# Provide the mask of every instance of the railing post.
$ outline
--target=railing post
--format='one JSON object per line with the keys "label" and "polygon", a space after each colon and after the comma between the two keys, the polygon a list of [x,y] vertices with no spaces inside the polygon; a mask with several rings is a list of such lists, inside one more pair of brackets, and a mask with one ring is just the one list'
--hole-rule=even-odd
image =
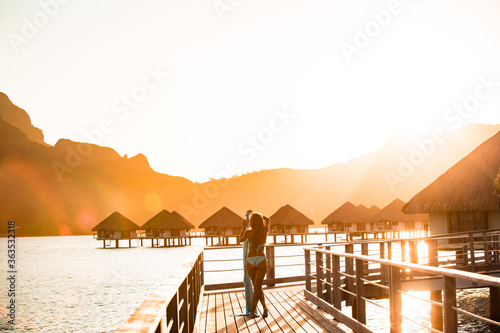
{"label": "railing post", "polygon": [[267,286],[275,286],[275,256],[274,245],[266,245],[266,249],[267,269]]}
{"label": "railing post", "polygon": [[381,259],[385,259],[385,242],[381,242],[379,243],[380,253],[380,257]]}
{"label": "railing post", "polygon": [[[368,256],[369,255],[369,251],[368,244],[367,242],[365,243],[361,243],[361,254],[364,255]],[[368,274],[368,262],[364,262],[365,275],[366,274]]]}
{"label": "railing post", "polygon": [[360,259],[356,259],[356,318],[360,323],[366,324],[366,306],[364,298],[363,300],[364,294],[364,282],[361,280],[364,276],[365,262]]}
{"label": "railing post", "polygon": [[311,282],[312,276],[311,278],[311,273],[310,260],[311,262],[310,250],[306,249],[304,249],[305,255],[304,253],[305,265],[306,290],[310,292],[312,291],[311,288]]}
{"label": "railing post", "polygon": [[469,233],[469,246],[470,250],[471,266],[471,270],[472,272],[476,272],[475,262],[474,243],[474,233]]}
{"label": "railing post", "polygon": [[205,285],[204,284],[205,277],[204,260],[204,251],[202,251],[200,261],[201,278],[201,286]]}
{"label": "railing post", "polygon": [[178,310],[179,332],[184,332],[189,330],[188,323],[188,305],[189,300],[188,295],[188,279],[187,276],[181,284],[179,288],[177,293],[178,299]]}
{"label": "railing post", "polygon": [[426,241],[428,248],[428,254],[429,260],[428,262],[430,266],[438,267],[438,241],[436,240],[428,239]]}
{"label": "railing post", "polygon": [[499,261],[499,242],[498,244],[499,239],[498,235],[494,235],[492,236],[493,246],[493,259],[494,263],[498,263]]}
{"label": "railing post", "polygon": [[[490,298],[489,296],[490,302],[490,319],[497,321],[500,321],[500,288],[498,287],[491,287],[489,288],[490,294]],[[496,329],[498,330],[497,326]]]}
{"label": "railing post", "polygon": [[196,315],[195,310],[196,312],[196,307],[194,306],[195,302],[195,298],[194,294],[195,290],[195,280],[196,266],[194,266],[192,271],[188,274],[187,293],[187,301],[188,299],[187,308],[187,316],[188,332],[191,332],[194,327],[195,319]]}
{"label": "railing post", "polygon": [[409,241],[410,249],[410,262],[413,263],[418,264],[418,242],[414,240],[410,240],[412,241]]}
{"label": "railing post", "polygon": [[[179,331],[179,317],[178,319],[179,314],[178,309],[179,297],[178,292],[177,292],[168,305],[166,311],[166,321],[167,327],[166,331],[170,333],[178,333]],[[159,332],[158,332],[158,328],[155,333],[156,333],[163,332],[163,329],[161,321],[159,327],[161,327]]]}
{"label": "railing post", "polygon": [[[443,330],[443,312],[442,307],[431,303],[431,328],[438,330]],[[438,240],[427,239],[426,241],[428,246],[429,265],[434,267],[438,267]],[[430,300],[435,302],[442,303],[442,290],[430,290]]]}
{"label": "railing post", "polygon": [[488,265],[490,262],[490,252],[489,248],[488,237],[486,232],[483,232],[482,236],[483,240],[483,247],[484,255],[485,265]]}
{"label": "railing post", "polygon": [[336,255],[333,255],[333,303],[334,307],[340,310],[341,310],[342,294],[340,290],[337,290],[337,288],[341,287],[340,268],[340,256]]}
{"label": "railing post", "polygon": [[[380,270],[381,284],[385,284],[387,280],[387,266],[385,265],[380,264]],[[385,259],[386,258],[385,245],[387,243],[383,242],[381,242],[379,243],[380,251],[380,257],[381,259]]]}
{"label": "railing post", "polygon": [[443,276],[443,284],[444,296],[443,305],[444,327],[444,332],[449,333],[457,333],[457,312],[452,308],[456,306],[456,279],[451,277]]}
{"label": "railing post", "polygon": [[325,298],[323,287],[323,267],[322,269],[323,263],[323,254],[320,252],[316,251],[315,256],[316,254],[316,286],[317,290],[316,291],[319,298],[324,300]]}
{"label": "railing post", "polygon": [[389,296],[390,310],[390,320],[391,324],[390,333],[402,333],[402,317],[401,312],[402,308],[401,295],[399,291],[401,288],[401,275],[400,268],[395,266],[390,266]]}
{"label": "railing post", "polygon": [[[354,273],[354,268],[353,259],[351,258],[347,258],[346,256],[345,261],[345,273],[349,275],[353,275]],[[354,281],[351,279],[353,278],[345,277],[345,285],[347,290],[353,292],[354,292]],[[346,305],[348,306],[354,305],[354,300],[352,296],[348,294],[346,296]],[[354,247],[353,244],[346,244],[345,247],[345,252],[353,254]],[[355,314],[355,310],[353,306],[353,314]]]}
{"label": "railing post", "polygon": [[457,264],[459,260],[462,260],[462,264],[465,266],[467,266],[469,262],[468,261],[468,243],[463,245],[462,250],[456,250],[456,254]]}
{"label": "railing post", "polygon": [[[331,254],[327,254],[325,255],[326,267],[326,278],[327,284],[325,284],[326,290],[325,300],[331,304],[333,304],[332,291],[332,275],[331,271],[332,265],[332,258]],[[326,250],[328,251],[332,250],[330,246],[325,247]]]}

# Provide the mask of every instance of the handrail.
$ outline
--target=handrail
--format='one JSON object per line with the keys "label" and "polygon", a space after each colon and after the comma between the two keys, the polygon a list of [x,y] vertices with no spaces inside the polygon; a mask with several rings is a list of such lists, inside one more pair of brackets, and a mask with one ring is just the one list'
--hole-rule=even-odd
{"label": "handrail", "polygon": [[[446,267],[455,266],[473,271],[479,271],[481,267],[495,265],[500,269],[500,248],[498,240],[498,230],[490,231],[476,231],[457,234],[451,234],[446,238],[457,237],[461,239],[468,237],[462,245],[457,244],[453,250],[439,245],[439,239],[445,237],[441,235],[434,239],[434,237],[402,239],[381,239],[334,242],[321,242],[301,244],[283,244],[269,243],[266,248],[266,253],[275,248],[290,247],[300,247],[320,245],[330,246],[337,251],[353,253],[360,251],[364,255],[378,256],[388,259],[392,259],[396,256],[400,256],[403,261],[410,261],[414,263],[423,263]],[[288,277],[284,280],[275,277],[276,270],[290,265],[293,260],[287,260],[289,256],[275,255],[271,252],[268,256],[268,269],[269,273],[263,284],[273,286],[280,283],[289,283],[291,279],[296,282],[305,280],[305,276]],[[205,272],[210,275],[230,272],[243,271],[243,265],[238,266],[236,262],[243,258],[239,254],[233,258],[227,258],[226,262],[234,262],[233,268],[221,268],[213,269],[206,267]],[[206,290],[213,290],[244,287],[240,279],[234,279],[229,283],[210,283],[206,286]],[[217,246],[205,247],[206,251],[225,249],[234,249],[241,248],[240,244],[230,246]],[[429,255],[423,255],[418,251],[417,244],[425,240],[429,251]],[[485,241],[480,243],[476,242],[472,248],[470,239],[474,239],[478,234],[482,234]],[[209,266],[216,262],[222,262],[221,258],[210,259],[205,256],[205,263]],[[381,246],[378,251],[374,250],[374,245]],[[297,266],[304,270],[303,264],[299,262]],[[457,253],[448,252],[453,251]]]}
{"label": "handrail", "polygon": [[[340,253],[320,248],[304,247],[306,271],[306,288],[304,292],[309,300],[355,331],[362,333],[372,332],[367,325],[365,307],[367,302],[371,303],[370,296],[377,290],[378,295],[386,295],[389,299],[389,308],[383,307],[390,311],[391,331],[397,333],[402,331],[402,322],[404,318],[434,332],[457,332],[457,313],[470,316],[477,320],[481,320],[487,324],[500,326],[500,322],[479,316],[458,308],[456,298],[457,280],[469,281],[473,285],[485,285],[496,290],[500,290],[500,278],[454,269],[437,267],[373,257],[362,254]],[[442,286],[436,290],[436,284],[426,286],[431,293],[431,299],[426,301],[431,304],[431,321],[432,327],[428,327],[402,315],[401,310],[403,289],[401,284],[409,281],[401,278],[416,272],[422,273],[430,279],[442,279]],[[352,317],[342,312],[342,299],[346,299],[346,305],[352,305]],[[374,275],[372,270],[368,270],[369,264],[375,264],[379,266],[379,275]],[[341,259],[345,263],[343,269],[340,268]],[[315,253],[315,260],[311,260],[311,253]]]}
{"label": "handrail", "polygon": [[196,313],[203,289],[203,253],[201,249],[189,262],[181,266],[177,271],[175,275],[170,276],[166,282],[161,285],[157,290],[148,296],[127,321],[117,332],[120,333],[153,333],[170,332],[174,333],[181,332],[193,333],[196,317]]}
{"label": "handrail", "polygon": [[312,248],[304,248],[305,251],[313,251],[320,253],[341,256],[346,258],[357,259],[390,266],[417,271],[434,275],[444,275],[450,277],[469,281],[480,284],[488,284],[493,286],[500,287],[500,278],[454,269],[436,267],[397,261],[376,258],[364,255],[359,255],[347,253],[343,253],[341,254],[316,248]]}
{"label": "handrail", "polygon": [[[303,254],[279,255],[275,255],[275,248],[300,247],[315,245],[329,244],[333,246],[336,243],[317,242],[319,243],[299,244],[273,244],[275,243],[266,244],[265,250],[267,259],[268,269],[266,276],[264,280],[264,285],[271,287],[280,284],[292,283],[305,281],[305,275],[282,276],[276,277],[276,270],[285,267],[290,267],[293,263],[293,266],[304,267]],[[226,268],[210,269],[206,268],[212,263],[219,263],[224,260],[231,262],[242,261],[242,252],[235,257],[224,259],[208,259],[206,253],[204,257],[204,274],[211,274],[233,272],[241,271],[243,275],[243,265],[241,265],[236,268]],[[208,279],[204,278],[206,282],[205,287],[205,291],[241,288],[244,286],[241,278],[233,282],[215,283],[208,283]],[[208,251],[232,249],[241,249],[241,245],[234,245],[230,246],[210,247],[205,247],[204,251]],[[301,258],[291,263],[287,262],[283,263],[283,261],[288,258]]]}

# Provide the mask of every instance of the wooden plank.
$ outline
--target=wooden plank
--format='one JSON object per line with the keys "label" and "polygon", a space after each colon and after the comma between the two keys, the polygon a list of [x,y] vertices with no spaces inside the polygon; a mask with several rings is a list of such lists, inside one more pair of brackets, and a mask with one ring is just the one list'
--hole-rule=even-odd
{"label": "wooden plank", "polygon": [[[280,324],[279,325],[280,320],[282,321],[281,315],[277,312],[275,307],[271,305],[271,301],[266,292],[265,296],[266,300],[266,305],[268,309],[268,317],[264,319],[267,324],[268,328],[268,331],[273,332],[285,332],[282,328]],[[287,324],[283,322],[282,324]]]}
{"label": "wooden plank", "polygon": [[225,313],[224,304],[223,294],[216,294],[215,297],[215,307],[216,321],[215,319],[216,325],[216,332],[219,333],[223,333],[228,331],[226,329],[227,325],[226,317]]}
{"label": "wooden plank", "polygon": [[215,295],[208,295],[207,299],[207,316],[206,327],[205,332],[214,332],[216,331],[215,312]]}
{"label": "wooden plank", "polygon": [[200,299],[199,315],[197,319],[197,323],[195,324],[194,333],[204,333],[206,330],[207,317],[208,303],[208,297],[202,297],[201,301]]}
{"label": "wooden plank", "polygon": [[281,315],[284,321],[289,325],[291,330],[294,332],[301,332],[302,330],[301,325],[290,311],[290,307],[288,303],[283,303],[281,298],[276,294],[278,293],[270,293],[270,297],[273,297],[275,301],[273,303],[276,308]]}
{"label": "wooden plank", "polygon": [[309,322],[305,316],[301,312],[297,311],[298,309],[296,302],[292,299],[290,297],[287,293],[283,292],[284,293],[275,293],[282,299],[281,303],[285,303],[289,304],[290,308],[290,313],[299,324],[301,327],[301,332],[323,332],[323,329],[313,323]]}
{"label": "wooden plank", "polygon": [[230,323],[228,330],[231,332],[240,332],[239,328],[240,326],[245,324],[244,319],[239,316],[235,316],[236,314],[240,314],[241,312],[239,308],[237,297],[238,296],[234,293],[227,293],[228,301],[229,304],[228,307],[230,311],[226,311],[226,315],[230,314],[228,315],[232,318],[228,320]]}
{"label": "wooden plank", "polygon": [[335,308],[330,304],[319,298],[314,294],[304,289],[304,293],[307,299],[322,309],[326,312],[330,314],[340,322],[341,322],[357,333],[374,333],[369,328],[346,315],[339,310]]}
{"label": "wooden plank", "polygon": [[[237,301],[239,309],[239,313],[246,313],[246,305],[245,301],[244,294],[243,292],[239,292],[235,294],[236,296]],[[250,326],[248,325],[247,316],[241,316],[242,320],[243,318],[243,323],[240,327],[240,331],[245,332],[250,332]]]}
{"label": "wooden plank", "polygon": [[238,297],[236,293],[232,292],[233,293],[224,293],[225,301],[225,306],[226,310],[225,312],[226,316],[226,320],[228,323],[228,332],[241,332],[243,331],[239,328],[245,325],[244,319],[237,315],[241,314],[241,312],[237,297]]}
{"label": "wooden plank", "polygon": [[[353,332],[344,325],[335,320],[332,316],[313,304],[309,302],[304,298],[296,298],[301,295],[302,294],[295,293],[291,297],[296,299],[297,305],[306,313],[306,317],[310,317],[310,319],[319,325],[323,328],[325,332],[344,333],[347,331]],[[342,329],[338,326],[342,325]]]}
{"label": "wooden plank", "polygon": [[[247,316],[241,316],[245,310],[244,292],[218,293],[205,294],[201,302],[199,318],[195,331],[196,333],[229,332],[247,333],[262,332],[295,332],[299,333],[320,332],[345,332],[337,328],[332,318],[325,318],[325,315],[317,314],[318,309],[313,309],[305,300],[300,291],[292,290],[274,292],[265,292],[266,302],[269,314],[267,318],[258,317],[252,320]],[[262,315],[260,309],[258,314]]]}
{"label": "wooden plank", "polygon": [[274,318],[276,326],[277,324],[283,332],[295,332],[289,321],[287,321],[283,315],[283,309],[278,300],[272,295],[269,292],[266,296],[268,310],[270,314]]}

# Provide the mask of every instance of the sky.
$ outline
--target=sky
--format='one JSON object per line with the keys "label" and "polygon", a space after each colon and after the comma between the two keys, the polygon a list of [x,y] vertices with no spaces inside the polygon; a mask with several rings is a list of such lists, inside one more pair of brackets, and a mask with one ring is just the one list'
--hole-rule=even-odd
{"label": "sky", "polygon": [[354,1],[292,0],[84,0],[0,0],[0,88],[14,103],[28,112],[34,125],[43,130],[46,142],[52,145],[62,138],[108,146],[129,157],[143,153],[155,171],[202,182],[212,178],[228,177],[258,170],[280,168],[314,169],[345,162],[362,154],[379,149],[393,132],[413,133],[441,128],[455,130],[472,122],[500,124],[500,26],[498,1],[358,0]]}

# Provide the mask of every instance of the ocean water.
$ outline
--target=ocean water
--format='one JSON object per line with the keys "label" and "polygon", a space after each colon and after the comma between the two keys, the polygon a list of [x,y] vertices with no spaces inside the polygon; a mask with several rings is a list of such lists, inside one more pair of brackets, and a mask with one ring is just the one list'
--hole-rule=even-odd
{"label": "ocean water", "polygon": [[[0,330],[19,333],[30,332],[112,332],[118,329],[150,293],[157,289],[160,284],[183,263],[190,254],[200,250],[200,246],[165,248],[138,247],[134,248],[102,249],[102,242],[94,240],[92,236],[71,236],[67,237],[50,237],[16,238],[17,271],[16,278],[16,325],[14,330],[7,321],[5,308],[10,299],[7,294],[9,287],[6,254],[7,242],[5,238],[0,239],[2,271],[3,276],[0,280]],[[124,241],[119,246],[129,245]]]}
{"label": "ocean water", "polygon": [[[151,248],[148,241],[143,247],[102,249],[102,241],[97,241],[90,236],[70,236],[66,237],[50,237],[16,238],[17,273],[16,278],[16,327],[7,324],[6,306],[10,299],[7,295],[9,287],[6,256],[7,242],[5,238],[0,239],[2,275],[0,279],[0,330],[19,333],[36,332],[114,332],[121,326],[151,292],[155,291],[162,282],[205,245],[204,239],[193,239],[193,246],[165,248]],[[205,251],[204,259],[230,259],[226,262],[209,262],[205,264],[205,270],[237,269],[233,272],[205,272],[205,283],[213,283],[241,281],[242,275],[241,248]],[[275,254],[280,264],[285,266],[276,268],[276,277],[304,275],[302,246],[275,248]],[[377,332],[389,332],[389,313],[375,305],[367,304],[367,325]],[[488,289],[474,289],[459,292],[459,305],[483,306],[483,316],[488,314]],[[410,299],[403,299],[403,313],[414,320],[429,325],[430,321],[429,305]],[[488,332],[488,326],[460,317],[461,325],[460,332]],[[405,321],[403,328],[405,332],[421,332],[422,328]],[[308,237],[309,242],[325,242],[324,236],[314,235]],[[388,307],[388,299],[374,301],[379,305]],[[424,298],[428,297],[428,292],[415,294]],[[345,314],[350,314],[350,307],[344,307]],[[124,240],[121,246],[129,245]]]}

